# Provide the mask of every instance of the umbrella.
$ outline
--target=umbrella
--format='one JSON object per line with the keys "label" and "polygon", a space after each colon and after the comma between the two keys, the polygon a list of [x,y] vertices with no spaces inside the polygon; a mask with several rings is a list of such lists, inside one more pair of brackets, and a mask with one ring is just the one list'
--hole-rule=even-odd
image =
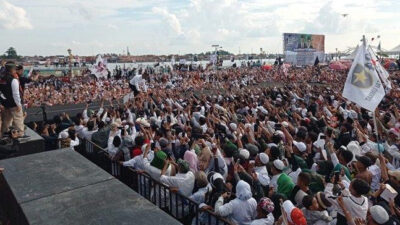
{"label": "umbrella", "polygon": [[266,70],[271,70],[272,68],[272,66],[270,65],[264,65],[260,68],[263,70],[268,71]]}
{"label": "umbrella", "polygon": [[352,64],[352,61],[350,60],[341,60],[340,63],[345,66],[348,68],[346,69],[350,69]]}
{"label": "umbrella", "polygon": [[340,62],[339,61],[335,61],[335,62],[330,63],[329,68],[333,69],[334,70],[344,70],[348,69],[348,67]]}

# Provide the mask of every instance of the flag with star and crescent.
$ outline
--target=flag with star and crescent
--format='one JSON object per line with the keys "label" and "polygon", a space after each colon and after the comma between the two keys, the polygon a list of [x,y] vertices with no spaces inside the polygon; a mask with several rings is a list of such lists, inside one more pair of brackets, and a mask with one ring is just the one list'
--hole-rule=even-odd
{"label": "flag with star and crescent", "polygon": [[356,56],[350,69],[347,78],[344,88],[343,93],[343,97],[370,111],[374,111],[381,101],[385,95],[384,87],[376,71],[375,66],[373,63],[371,52],[367,50],[365,42],[358,50]]}

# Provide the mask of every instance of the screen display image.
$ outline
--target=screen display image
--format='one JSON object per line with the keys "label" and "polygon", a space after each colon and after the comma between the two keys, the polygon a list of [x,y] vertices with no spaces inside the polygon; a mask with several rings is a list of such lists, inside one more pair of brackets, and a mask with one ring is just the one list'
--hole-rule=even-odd
{"label": "screen display image", "polygon": [[323,62],[325,57],[325,36],[323,35],[308,34],[292,33],[283,33],[283,48],[285,56],[285,61],[292,64],[299,65],[313,65],[317,57],[320,62]]}

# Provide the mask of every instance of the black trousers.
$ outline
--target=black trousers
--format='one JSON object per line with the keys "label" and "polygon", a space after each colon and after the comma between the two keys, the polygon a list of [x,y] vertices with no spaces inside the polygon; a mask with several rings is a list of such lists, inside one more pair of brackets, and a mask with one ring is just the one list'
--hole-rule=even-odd
{"label": "black trousers", "polygon": [[130,87],[134,93],[135,96],[137,96],[140,92],[136,87],[135,85],[129,84]]}

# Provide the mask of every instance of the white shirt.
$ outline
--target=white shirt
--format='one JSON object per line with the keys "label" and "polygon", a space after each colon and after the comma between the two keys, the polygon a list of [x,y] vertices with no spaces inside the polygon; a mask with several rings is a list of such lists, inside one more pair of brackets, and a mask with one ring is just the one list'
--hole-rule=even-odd
{"label": "white shirt", "polygon": [[199,189],[198,190],[198,191],[192,194],[189,198],[194,201],[198,204],[206,202],[205,201],[205,196],[208,191],[208,187],[207,186]]}
{"label": "white shirt", "polygon": [[142,75],[137,75],[135,76],[131,79],[129,83],[132,85],[134,85],[137,89],[138,90],[142,90],[147,91],[147,87],[144,79],[142,79]]}
{"label": "white shirt", "polygon": [[331,160],[333,164],[334,168],[338,163],[339,165],[339,161],[337,157],[336,153],[331,153],[330,156],[331,156]]}
{"label": "white shirt", "polygon": [[[145,170],[145,168],[143,154],[136,156],[133,158],[127,161],[123,162],[123,166],[128,167],[132,167],[139,170]],[[147,156],[148,160],[150,161],[154,158],[154,154],[153,151],[150,151]]]}
{"label": "white shirt", "polygon": [[[112,156],[114,156],[117,152],[119,148],[119,147],[114,146],[113,143],[115,136],[119,136],[121,138],[119,129],[118,131],[114,136],[110,134],[109,138],[108,139],[107,148],[107,152]],[[91,134],[90,137],[91,139]],[[122,138],[121,141],[122,143]]]}
{"label": "white shirt", "polygon": [[[364,196],[358,197],[356,197],[352,195],[351,194],[347,188],[345,188],[342,192],[344,205],[351,215],[352,218],[359,218],[366,219],[367,215],[368,207],[368,198]],[[332,191],[333,185],[332,183],[328,183],[325,189],[325,191],[327,198],[336,208],[338,212],[339,213],[344,216],[344,214],[341,208],[338,204],[336,198],[332,198]]]}
{"label": "white shirt", "polygon": [[252,221],[257,215],[257,203],[255,199],[251,198],[245,201],[241,200],[237,198],[225,204],[223,204],[223,198],[221,197],[220,196],[215,204],[215,212],[219,215],[225,217],[227,216],[238,224],[241,225],[250,225]]}
{"label": "white shirt", "polygon": [[71,139],[70,143],[70,147],[73,151],[75,146],[79,146],[80,143],[79,138],[75,138],[75,140],[73,140]]}
{"label": "white shirt", "polygon": [[82,133],[85,128],[83,125],[76,125],[75,128],[76,133],[78,137],[83,138],[83,133]]}
{"label": "white shirt", "polygon": [[92,135],[93,133],[97,132],[97,128],[96,130],[89,131],[86,129],[87,130],[83,130],[82,133],[83,133],[83,137],[87,140],[91,141]]}
{"label": "white shirt", "polygon": [[266,186],[270,184],[270,178],[268,174],[268,172],[265,166],[260,166],[262,167],[255,167],[254,169],[257,175],[258,180],[260,181],[261,185]]}
{"label": "white shirt", "polygon": [[270,187],[272,187],[274,191],[276,191],[278,187],[277,181],[279,178],[281,174],[282,173],[275,175],[274,175],[271,180],[270,183]]}
{"label": "white shirt", "polygon": [[110,155],[111,156],[115,156],[115,155],[118,151],[119,148],[114,146],[113,144],[112,144],[108,146],[107,151]]}
{"label": "white shirt", "polygon": [[[144,159],[144,170],[154,179],[160,182],[161,170],[151,165],[149,159],[145,158]],[[171,166],[169,166],[167,170],[166,175],[167,177],[170,174],[171,170]]]}
{"label": "white shirt", "polygon": [[13,99],[15,103],[17,106],[21,106],[21,101],[19,87],[19,83],[18,79],[13,79],[11,83],[12,93]]}
{"label": "white shirt", "polygon": [[203,134],[207,132],[208,126],[207,128],[207,124],[203,124],[205,125],[200,126],[202,130]]}
{"label": "white shirt", "polygon": [[84,109],[84,110],[82,114],[83,118],[85,122],[88,122],[89,118],[87,114],[87,109]]}
{"label": "white shirt", "polygon": [[301,110],[301,113],[303,117],[306,117],[307,115],[307,108],[306,110],[305,108]]}
{"label": "white shirt", "polygon": [[171,176],[161,175],[160,181],[170,187],[176,187],[179,189],[179,193],[183,194],[184,196],[189,197],[192,193],[194,187],[195,177],[192,171],[190,171],[185,174],[181,173],[176,174],[175,176]]}
{"label": "white shirt", "polygon": [[372,175],[371,188],[374,191],[378,190],[380,188],[381,170],[378,166],[374,164],[367,168],[367,170],[371,172]]}
{"label": "white shirt", "polygon": [[77,131],[78,137],[82,139],[86,138],[85,137],[85,132],[89,131],[88,130],[88,128],[87,127],[83,127],[80,131]]}
{"label": "white shirt", "polygon": [[290,171],[292,172],[288,173],[288,176],[292,179],[293,183],[295,183],[296,185],[298,176],[302,171],[301,168],[299,168],[295,171]]}
{"label": "white shirt", "polygon": [[104,109],[102,106],[97,113],[96,115],[99,117],[101,116],[104,111]]}
{"label": "white shirt", "polygon": [[257,219],[252,221],[251,225],[273,225],[275,221],[274,217],[272,213],[269,213],[267,217],[268,218]]}

